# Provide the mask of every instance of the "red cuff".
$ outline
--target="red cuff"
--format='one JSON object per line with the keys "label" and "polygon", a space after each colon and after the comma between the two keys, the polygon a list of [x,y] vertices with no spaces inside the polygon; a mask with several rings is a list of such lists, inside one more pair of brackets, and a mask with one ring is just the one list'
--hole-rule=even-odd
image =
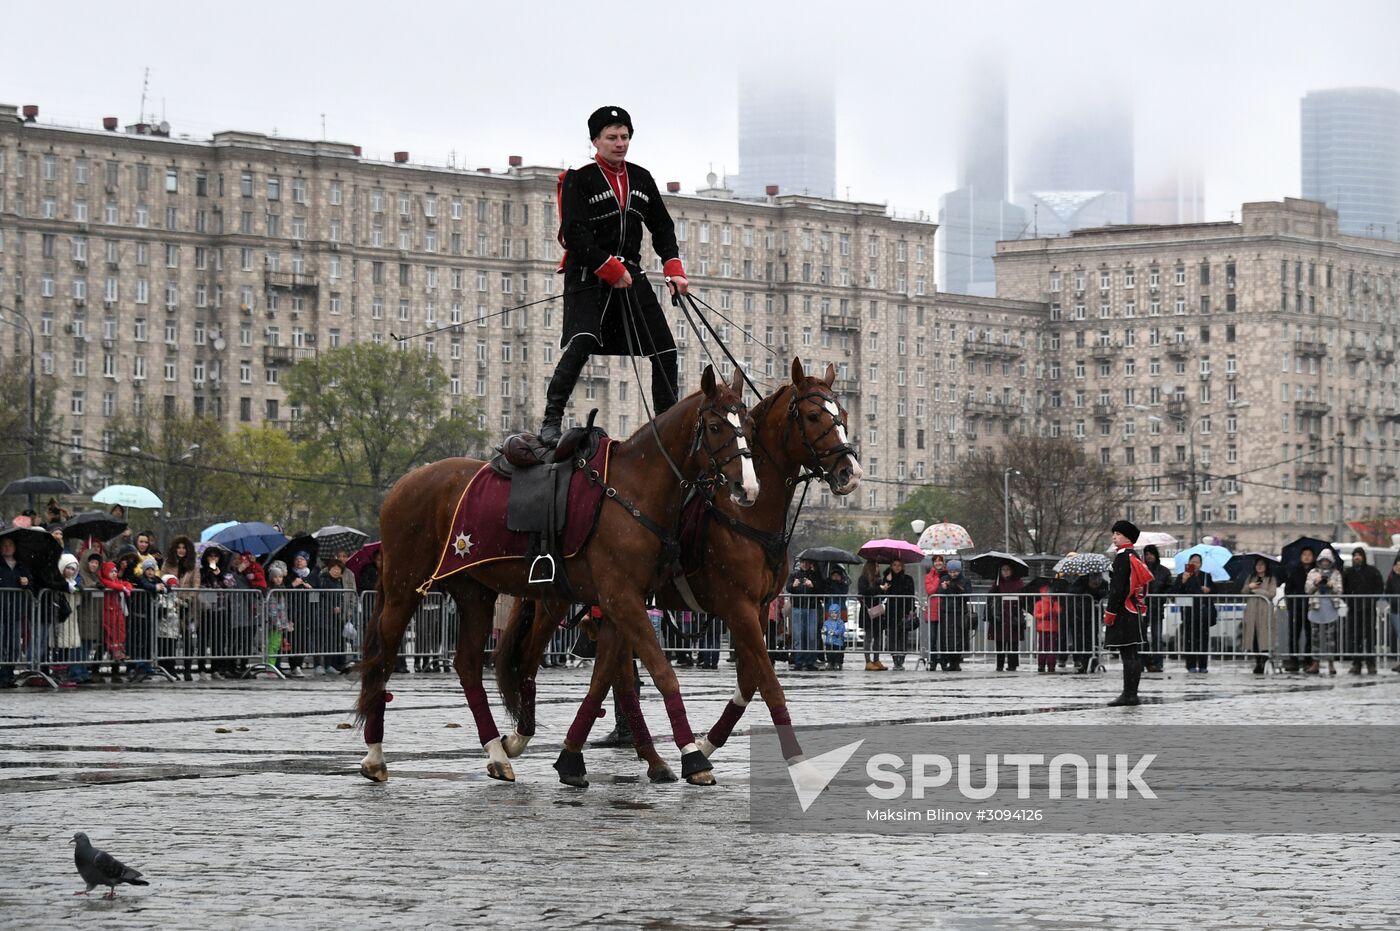
{"label": "red cuff", "polygon": [[1116,614],[1106,612],[1104,615],[1104,620],[1105,626],[1113,626],[1116,621]]}
{"label": "red cuff", "polygon": [[681,261],[678,257],[666,261],[663,266],[663,272],[666,277],[687,277]]}
{"label": "red cuff", "polygon": [[620,281],[626,272],[625,265],[616,257],[611,257],[605,263],[595,270],[594,274],[610,285],[614,285]]}

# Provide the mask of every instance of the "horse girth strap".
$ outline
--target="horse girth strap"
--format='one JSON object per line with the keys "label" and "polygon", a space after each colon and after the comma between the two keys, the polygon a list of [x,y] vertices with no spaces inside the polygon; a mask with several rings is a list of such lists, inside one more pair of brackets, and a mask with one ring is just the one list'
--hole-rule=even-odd
{"label": "horse girth strap", "polygon": [[705,506],[729,529],[758,543],[764,552],[766,563],[772,571],[777,572],[781,569],[790,538],[785,529],[771,532],[761,530],[733,516],[717,510],[712,499],[708,499]]}
{"label": "horse girth strap", "polygon": [[646,514],[633,502],[621,494],[615,487],[604,482],[597,469],[587,469],[584,473],[588,481],[603,488],[605,499],[615,501],[636,521],[658,538],[662,546],[662,552],[659,564],[668,567],[675,566],[679,562],[680,546],[674,534]]}

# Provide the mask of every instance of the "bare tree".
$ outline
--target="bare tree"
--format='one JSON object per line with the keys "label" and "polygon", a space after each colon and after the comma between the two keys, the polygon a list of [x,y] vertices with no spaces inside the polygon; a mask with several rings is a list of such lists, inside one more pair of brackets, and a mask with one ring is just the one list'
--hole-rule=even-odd
{"label": "bare tree", "polygon": [[969,461],[963,468],[960,483],[970,501],[969,515],[974,515],[968,529],[979,543],[1001,540],[1005,500],[1003,492],[1005,469],[1018,472],[1010,477],[1010,543],[1014,551],[1059,553],[1103,549],[1108,543],[1109,527],[1121,517],[1132,496],[1132,487],[1110,467],[1092,459],[1070,438],[1024,437]]}

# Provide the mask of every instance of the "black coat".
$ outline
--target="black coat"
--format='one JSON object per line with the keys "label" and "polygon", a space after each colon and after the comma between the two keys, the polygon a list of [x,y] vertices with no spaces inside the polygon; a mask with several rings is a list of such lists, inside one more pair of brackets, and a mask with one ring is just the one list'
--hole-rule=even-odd
{"label": "black coat", "polygon": [[[31,567],[25,562],[16,558],[14,566],[9,566],[4,560],[0,558],[0,588],[17,589],[34,589],[34,577]],[[26,580],[23,585],[20,581],[21,577]]]}
{"label": "black coat", "polygon": [[1343,570],[1344,590],[1345,595],[1378,595],[1384,593],[1385,582],[1377,568],[1365,562],[1360,566],[1350,566]]}
{"label": "black coat", "polygon": [[1387,573],[1384,588],[1384,593],[1390,597],[1390,609],[1393,616],[1400,613],[1400,574],[1392,568],[1391,572]]}
{"label": "black coat", "polygon": [[896,574],[887,570],[882,580],[890,586],[884,593],[889,598],[887,616],[893,625],[907,625],[915,606],[914,600],[915,590],[913,578],[906,572]]}
{"label": "black coat", "polygon": [[[641,265],[642,227],[650,232],[654,251],[665,262],[679,257],[674,225],[651,174],[639,166],[627,163],[628,193],[626,205],[621,205],[597,161],[566,172],[560,184],[559,198],[561,221],[559,238],[566,251],[564,263],[564,316],[561,349],[580,337],[591,338],[590,352],[606,355],[657,354],[676,350],[667,320]],[[633,277],[632,289],[614,289],[594,273],[612,257],[620,257]],[[630,312],[632,334],[630,340],[623,316]]]}
{"label": "black coat", "polygon": [[[824,594],[826,588],[824,579],[814,570],[807,570],[799,569],[790,575],[786,590],[791,597],[793,608],[817,608],[820,604],[820,596]],[[811,588],[803,585],[803,581],[811,581]]]}
{"label": "black coat", "polygon": [[1146,618],[1139,614],[1129,596],[1131,592],[1132,552],[1130,548],[1121,550],[1115,555],[1112,565],[1105,615],[1112,614],[1115,622],[1106,628],[1105,643],[1111,646],[1124,646],[1143,642],[1144,622]]}

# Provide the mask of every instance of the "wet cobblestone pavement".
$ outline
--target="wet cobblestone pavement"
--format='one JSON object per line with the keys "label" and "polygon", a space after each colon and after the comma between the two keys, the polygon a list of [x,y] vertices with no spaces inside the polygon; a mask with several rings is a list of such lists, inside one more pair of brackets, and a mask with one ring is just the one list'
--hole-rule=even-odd
{"label": "wet cobblestone pavement", "polygon": [[[358,731],[343,728],[356,684],[346,679],[202,683],[0,693],[0,834],[9,868],[0,873],[0,923],[10,927],[262,927],[536,925],[667,928],[1395,928],[1400,925],[1400,857],[1394,835],[931,836],[921,837],[754,835],[748,829],[747,743],[742,729],[715,758],[718,786],[650,785],[630,750],[590,750],[588,790],[561,787],[551,766],[588,676],[585,670],[544,670],[540,680],[540,735],[516,765],[516,784],[490,781],[455,676],[396,676],[384,743],[392,781],[374,785],[355,774],[364,749]],[[993,719],[1050,724],[1400,723],[1400,675],[1265,678],[1216,669],[1207,677],[1148,676],[1142,692],[1155,701],[1135,710],[1102,707],[1117,690],[1115,677],[1000,675],[974,667],[959,676],[921,671],[784,674],[795,724]],[[77,829],[146,875],[150,888],[122,887],[115,901],[71,896],[81,886],[66,842]],[[733,687],[732,669],[681,672],[688,712],[700,733],[716,718]],[[660,702],[649,688],[642,702],[655,732],[666,731]],[[743,724],[768,722],[757,702]],[[668,742],[663,754],[678,768],[678,754]]]}

